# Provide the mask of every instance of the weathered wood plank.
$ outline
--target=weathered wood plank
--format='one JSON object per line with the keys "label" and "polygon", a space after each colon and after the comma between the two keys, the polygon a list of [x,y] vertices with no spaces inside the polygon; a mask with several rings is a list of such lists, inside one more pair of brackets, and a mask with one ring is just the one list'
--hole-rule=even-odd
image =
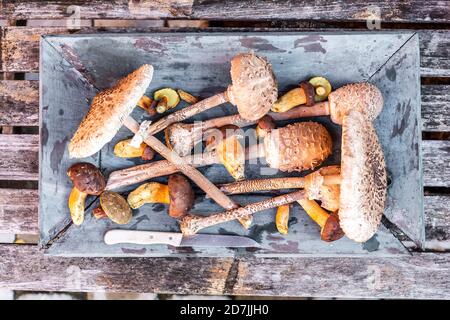
{"label": "weathered wood plank", "polygon": [[167,0],[163,1],[155,0],[131,1],[127,0],[117,0],[112,2],[99,0],[88,1],[78,0],[76,1],[66,0],[42,1],[36,0],[31,1],[27,0],[12,1],[7,0],[3,1],[3,10],[0,14],[0,19],[67,19],[79,13],[82,19],[149,19],[173,17],[186,17],[190,15],[192,7],[193,0]]}
{"label": "weathered wood plank", "polygon": [[425,196],[424,199],[425,220],[426,228],[426,239],[430,240],[443,241],[450,241],[450,195],[441,195],[439,196]]}
{"label": "weathered wood plank", "polygon": [[383,22],[448,22],[450,18],[450,9],[447,1],[426,1],[420,0],[404,2],[405,1],[366,1],[362,0],[344,1],[327,1],[318,3],[304,0],[300,1],[287,0],[275,1],[246,1],[234,0],[230,1],[212,0],[197,0],[194,4],[191,17],[198,19],[221,20],[277,20],[303,20],[346,21],[364,21],[379,16]]}
{"label": "weathered wood plank", "polygon": [[39,139],[38,135],[32,135],[26,134],[22,135],[12,134],[13,135],[5,134],[0,134],[0,180],[38,180],[38,149]]}
{"label": "weathered wood plank", "polygon": [[[420,31],[419,33],[421,54],[421,72],[422,76],[429,76],[450,77],[450,34],[449,30],[442,30],[438,31]],[[450,10],[450,5],[447,1],[447,9]]]}
{"label": "weathered wood plank", "polygon": [[39,96],[38,87],[39,85],[37,81],[24,81],[4,80],[0,82],[0,125],[25,126],[34,126],[38,125],[39,115]]}
{"label": "weathered wood plank", "polygon": [[[38,63],[39,59],[39,36],[45,34],[59,34],[68,33],[69,29],[61,27],[37,27],[33,28],[25,27],[7,27],[1,29],[1,51],[2,63],[0,68],[0,72],[37,72],[39,67]],[[450,31],[446,30],[444,31],[424,30],[420,31],[421,61],[421,71],[423,76],[430,76],[450,77],[450,60],[449,56],[450,40]],[[82,33],[111,31],[118,32],[131,31],[127,29],[89,28],[82,28],[78,32]],[[168,31],[168,28],[151,28],[146,31]],[[211,31],[227,31],[227,29],[210,28]],[[270,29],[276,31],[289,30],[287,29]],[[147,29],[144,28],[137,31],[144,31]],[[248,27],[248,31],[253,30]]]}
{"label": "weathered wood plank", "polygon": [[161,293],[255,295],[306,296],[323,297],[412,298],[450,298],[450,280],[447,275],[450,267],[450,254],[440,254],[426,253],[398,258],[320,258],[282,259],[182,258],[178,259],[154,258],[62,258],[45,256],[34,246],[0,245],[0,287],[22,290],[77,291],[156,292]]}
{"label": "weathered wood plank", "polygon": [[423,85],[421,88],[422,105],[421,103],[422,111],[422,130],[427,131],[450,131],[450,85]]}
{"label": "weathered wood plank", "polygon": [[0,189],[0,233],[29,234],[38,234],[38,190],[24,189]]}
{"label": "weathered wood plank", "polygon": [[450,187],[450,141],[446,140],[445,141],[437,140],[425,140],[422,142],[423,160],[423,166],[424,186],[429,186]]}

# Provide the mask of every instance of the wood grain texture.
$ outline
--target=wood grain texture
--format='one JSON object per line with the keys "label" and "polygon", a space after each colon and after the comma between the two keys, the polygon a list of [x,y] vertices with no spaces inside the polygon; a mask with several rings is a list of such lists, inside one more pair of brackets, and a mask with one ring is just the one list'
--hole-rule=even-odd
{"label": "wood grain texture", "polygon": [[[148,292],[190,294],[272,295],[289,296],[395,298],[450,298],[450,281],[447,275],[450,265],[450,255],[446,254],[423,253],[399,258],[303,258],[299,259],[287,258],[283,259],[183,258],[178,259],[168,258],[61,258],[45,256],[34,246],[0,245],[0,287],[19,290],[84,291]],[[186,272],[186,266],[197,272]]]}
{"label": "wood grain texture", "polygon": [[450,240],[450,196],[444,195],[439,196],[425,196],[424,199],[425,221],[426,225],[426,239],[429,240],[446,241]]}
{"label": "wood grain texture", "polygon": [[442,140],[426,140],[422,142],[423,160],[423,168],[424,186],[450,187],[450,141],[448,140],[440,141]]}
{"label": "wood grain texture", "polygon": [[[422,76],[429,76],[450,77],[450,32],[447,30],[442,30],[436,31],[423,31],[419,32],[421,57],[421,72]],[[450,5],[447,1],[447,10],[450,11]]]}
{"label": "wood grain texture", "polygon": [[0,180],[38,180],[38,157],[39,139],[38,135],[22,134],[24,135],[10,134],[2,134],[0,137]]}
{"label": "wood grain texture", "polygon": [[[0,80],[0,125],[21,126],[21,125],[34,126],[38,126],[38,98],[38,81],[8,80]],[[422,129],[425,131],[450,131],[450,86],[446,85],[422,85],[421,89],[422,103]]]}
{"label": "wood grain texture", "polygon": [[421,88],[422,105],[421,103],[422,111],[422,130],[427,131],[450,131],[450,85],[423,85]]}
{"label": "wood grain texture", "polygon": [[79,12],[82,19],[146,19],[178,17],[185,17],[190,16],[193,0],[149,0],[135,1],[123,0],[109,1],[95,0],[91,1],[87,0],[78,0],[74,1],[68,0],[41,1],[37,0],[28,1],[24,0],[14,1],[6,0],[3,3],[3,10],[0,14],[0,19],[62,19],[70,17],[74,12],[72,8],[78,7]]}
{"label": "wood grain texture", "polygon": [[321,2],[319,6],[316,2],[303,0],[299,1],[288,0],[274,1],[246,1],[234,0],[230,1],[212,0],[197,0],[194,4],[191,17],[198,19],[221,20],[270,20],[280,19],[285,20],[300,20],[305,19],[331,21],[365,21],[377,16],[373,8],[380,8],[382,22],[448,22],[450,18],[450,9],[446,1],[425,1],[421,0],[404,2],[405,1],[366,1],[362,0]]}
{"label": "wood grain texture", "polygon": [[34,126],[38,125],[39,111],[39,104],[38,81],[25,81],[3,80],[0,83],[0,125],[23,126]]}
{"label": "wood grain texture", "polygon": [[[40,35],[49,34],[62,34],[72,32],[84,33],[101,32],[130,32],[134,31],[141,32],[148,32],[169,31],[172,29],[166,28],[83,28],[79,30],[71,30],[61,27],[5,27],[0,29],[1,52],[2,62],[0,65],[0,72],[38,72],[39,50],[39,39]],[[449,56],[450,38],[450,31],[446,30],[437,31],[435,30],[424,30],[419,32],[420,36],[421,64],[421,71],[423,76],[430,76],[450,77],[450,60]],[[231,31],[233,30],[221,28],[207,28],[208,31]],[[289,29],[272,29],[272,31],[286,31]],[[253,30],[249,28],[248,31]]]}
{"label": "wood grain texture", "polygon": [[38,190],[22,189],[0,189],[0,233],[29,234],[38,234]]}

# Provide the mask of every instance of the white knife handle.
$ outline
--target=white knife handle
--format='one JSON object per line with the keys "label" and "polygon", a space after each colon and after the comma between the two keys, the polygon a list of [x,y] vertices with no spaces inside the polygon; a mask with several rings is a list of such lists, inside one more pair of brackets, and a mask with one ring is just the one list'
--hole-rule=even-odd
{"label": "white knife handle", "polygon": [[117,229],[107,231],[104,237],[104,240],[106,244],[110,245],[122,243],[126,243],[146,245],[155,244],[165,244],[175,246],[179,246],[181,243],[183,237],[181,233],[163,232],[144,231],[126,230],[121,230]]}

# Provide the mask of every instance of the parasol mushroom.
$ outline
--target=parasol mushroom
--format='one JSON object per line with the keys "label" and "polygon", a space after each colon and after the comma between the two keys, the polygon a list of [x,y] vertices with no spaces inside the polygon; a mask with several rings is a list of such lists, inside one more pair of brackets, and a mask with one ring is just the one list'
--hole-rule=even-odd
{"label": "parasol mushroom", "polygon": [[94,165],[90,163],[76,163],[67,170],[67,174],[74,185],[69,197],[68,204],[72,220],[75,225],[80,225],[84,222],[85,201],[88,195],[99,195],[105,189],[106,181],[100,170]]}
{"label": "parasol mushroom", "polygon": [[[70,156],[78,158],[89,156],[97,152],[107,143],[111,140],[123,125],[140,136],[140,133],[144,127],[139,125],[130,115],[135,106],[144,94],[152,79],[153,73],[153,67],[150,65],[144,65],[124,78],[118,81],[114,87],[101,92],[94,97],[90,110],[82,121],[70,142],[68,147]],[[156,138],[150,135],[144,138],[144,142],[157,152],[172,163],[181,171],[192,180],[212,198],[223,207],[228,209],[237,207],[238,205],[228,197],[223,194],[216,186],[207,179],[197,170],[191,166],[175,153],[170,150]]]}
{"label": "parasol mushroom", "polygon": [[[318,165],[330,155],[332,151],[332,140],[326,128],[322,124],[311,122],[301,122],[292,124],[281,128],[272,130],[264,140],[264,144],[256,144],[247,148],[245,154],[247,160],[266,157],[267,162],[271,167],[285,171],[299,171],[311,169]],[[110,190],[137,183],[156,177],[170,174],[177,171],[177,168],[166,161],[155,161],[155,162],[132,167],[115,171],[110,174],[106,189]],[[214,151],[202,154],[183,157],[184,161],[197,167],[209,165],[217,163],[217,153]]]}
{"label": "parasol mushroom", "polygon": [[209,98],[205,99],[162,118],[149,126],[145,132],[144,137],[155,134],[163,130],[171,124],[180,122],[195,115],[224,103],[229,102],[236,106],[240,115],[245,119],[252,120],[256,120],[262,117],[269,111],[276,99],[278,93],[276,80],[269,62],[264,58],[258,56],[253,53],[247,53],[235,55],[231,61],[231,67],[230,72],[232,80],[232,85],[228,86],[227,91],[218,94]]}
{"label": "parasol mushroom", "polygon": [[178,219],[183,217],[193,207],[195,196],[194,192],[188,180],[183,176],[179,174],[174,174],[169,177],[167,185],[155,182],[146,183],[133,190],[128,196],[127,201],[132,209],[136,209],[147,203],[160,203],[169,204],[168,214],[172,217]]}
{"label": "parasol mushroom", "polygon": [[[306,188],[309,199],[328,194],[333,195],[333,189],[323,189],[322,185],[340,184],[339,208],[338,213],[341,226],[347,237],[358,242],[365,242],[374,235],[381,221],[386,198],[387,179],[383,152],[372,124],[366,116],[356,110],[350,110],[348,114],[343,117],[342,132],[341,161],[341,171],[340,175],[331,169],[328,171],[329,175],[324,175],[320,171],[303,178],[277,178],[242,181],[222,186],[221,190],[226,192],[235,193],[250,192],[260,190],[269,190],[291,188]],[[334,201],[324,202],[332,212],[337,203]]]}
{"label": "parasol mushroom", "polygon": [[377,87],[369,83],[363,82],[365,83],[355,83],[346,85],[330,93],[327,101],[320,102],[311,107],[297,107],[285,112],[287,116],[297,117],[295,118],[330,115],[333,122],[337,124],[342,124],[343,117],[352,109],[357,110],[366,115],[371,122],[378,116],[382,109],[383,105],[383,98],[381,93]]}

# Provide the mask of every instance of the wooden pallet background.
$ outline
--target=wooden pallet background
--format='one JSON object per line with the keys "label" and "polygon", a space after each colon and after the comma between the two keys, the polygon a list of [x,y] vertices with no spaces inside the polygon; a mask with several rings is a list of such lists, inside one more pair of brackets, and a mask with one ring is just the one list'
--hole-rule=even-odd
{"label": "wooden pallet background", "polygon": [[[450,141],[450,1],[365,1],[334,1],[327,4],[323,1],[218,1],[214,0],[124,1],[0,1],[0,125],[2,129],[0,136],[0,233],[15,233],[18,240],[14,244],[6,243],[0,245],[0,287],[24,290],[95,291],[99,290],[202,294],[313,296],[324,297],[399,297],[450,298],[450,290]],[[44,34],[111,31],[116,32],[176,30],[207,28],[239,28],[243,30],[256,30],[271,28],[287,30],[326,29],[364,29],[375,5],[381,10],[381,29],[415,29],[420,35],[422,89],[423,155],[426,228],[426,251],[420,253],[406,237],[399,235],[413,252],[412,256],[393,259],[337,258],[265,259],[246,259],[238,257],[227,259],[147,259],[143,258],[123,259],[74,259],[43,256],[36,246],[38,193],[38,85],[39,37]],[[74,29],[69,20],[75,10],[80,12],[80,29]]]}

